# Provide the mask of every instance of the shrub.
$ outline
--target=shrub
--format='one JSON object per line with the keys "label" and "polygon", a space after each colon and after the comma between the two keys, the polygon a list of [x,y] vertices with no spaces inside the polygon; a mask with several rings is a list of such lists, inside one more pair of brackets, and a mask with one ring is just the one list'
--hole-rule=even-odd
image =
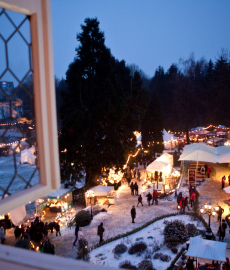
{"label": "shrub", "polygon": [[175,221],[169,221],[165,222],[166,226],[165,226],[163,234],[164,234],[164,241],[166,245],[170,248],[174,246],[176,246],[181,243],[183,243],[189,238],[187,229],[185,225],[182,221],[178,220],[173,220]]}
{"label": "shrub", "polygon": [[153,259],[155,260],[156,259],[160,259],[161,253],[156,253],[155,255],[154,253]]}
{"label": "shrub", "polygon": [[160,250],[160,246],[157,244],[156,244],[152,246],[153,252],[157,252],[156,251]]}
{"label": "shrub", "polygon": [[83,227],[89,225],[91,221],[91,215],[88,211],[82,210],[78,212],[75,217],[75,222],[79,224],[80,227]]}
{"label": "shrub", "polygon": [[119,266],[121,268],[126,269],[137,270],[137,267],[132,265],[130,261],[124,261],[120,263]]}
{"label": "shrub", "polygon": [[114,252],[117,256],[118,255],[125,253],[127,250],[127,246],[121,243],[121,244],[116,245],[115,250],[114,248]]}
{"label": "shrub", "polygon": [[83,238],[79,240],[79,247],[77,253],[77,257],[76,259],[80,260],[89,261],[90,259],[88,247],[88,241],[84,238]]}
{"label": "shrub", "polygon": [[174,254],[177,254],[178,253],[178,249],[176,247],[172,247],[171,250]]}
{"label": "shrub", "polygon": [[143,260],[138,264],[138,269],[141,270],[153,270],[153,266],[151,261],[149,260],[145,260],[147,259]]}
{"label": "shrub", "polygon": [[169,262],[171,260],[171,256],[170,256],[166,254],[161,254],[160,257],[161,262],[162,261]]}
{"label": "shrub", "polygon": [[135,243],[129,248],[128,253],[132,255],[133,254],[138,253],[142,253],[143,251],[147,249],[147,244],[144,242],[143,241]]}
{"label": "shrub", "polygon": [[149,249],[147,249],[145,253],[145,254],[144,258],[147,259],[151,259],[152,255],[152,251]]}

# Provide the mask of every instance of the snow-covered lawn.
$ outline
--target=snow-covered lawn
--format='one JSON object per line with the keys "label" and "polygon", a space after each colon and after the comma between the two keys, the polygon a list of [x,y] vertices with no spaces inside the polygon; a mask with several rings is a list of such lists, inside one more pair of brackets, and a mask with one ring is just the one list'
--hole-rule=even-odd
{"label": "snow-covered lawn", "polygon": [[[160,250],[153,253],[151,260],[155,269],[160,270],[165,270],[169,266],[176,255],[172,253],[172,251],[164,245],[163,246],[164,238],[163,231],[165,226],[164,221],[168,219],[168,221],[177,219],[182,221],[186,224],[191,223],[195,225],[197,229],[204,230],[203,224],[199,221],[195,221],[188,215],[179,215],[166,218],[160,220],[155,222],[142,230],[127,237],[119,239],[95,249],[90,252],[90,262],[93,264],[99,264],[108,266],[113,267],[118,267],[120,263],[126,260],[130,261],[132,265],[138,266],[138,263],[142,261],[145,257],[146,251],[140,256],[134,255],[129,255],[128,250],[119,257],[121,258],[115,258],[114,255],[113,250],[115,246],[121,243],[125,244],[128,248],[137,241],[144,241],[147,245],[148,249],[152,250],[152,245],[156,242],[161,248]],[[154,253],[162,253],[171,256],[170,262],[164,262],[159,259],[154,260],[153,257]],[[178,251],[180,250],[183,245],[178,246]]]}
{"label": "snow-covered lawn", "polygon": [[[16,173],[14,165],[14,158],[13,154],[9,156],[4,156],[0,157],[0,187],[4,188],[5,190]],[[39,183],[39,172],[40,171],[36,170],[36,166],[32,166],[28,164],[20,164],[20,153],[16,155],[16,164],[17,174],[24,178],[28,182],[33,174],[32,179],[30,183],[32,186],[38,183]],[[16,176],[9,190],[11,194],[24,189],[26,185],[26,184],[20,177]],[[3,193],[0,189],[0,195],[1,197]]]}

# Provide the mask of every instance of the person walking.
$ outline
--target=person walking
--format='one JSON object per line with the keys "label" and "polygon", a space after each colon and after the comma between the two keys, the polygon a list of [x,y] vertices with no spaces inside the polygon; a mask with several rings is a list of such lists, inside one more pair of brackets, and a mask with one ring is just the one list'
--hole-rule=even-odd
{"label": "person walking", "polygon": [[134,187],[134,191],[136,196],[138,196],[138,186],[137,182],[135,182]]}
{"label": "person walking", "polygon": [[105,230],[103,226],[103,223],[101,223],[98,227],[98,233],[97,233],[99,237],[100,235],[100,239],[99,244],[103,241],[103,234]]}
{"label": "person walking", "polygon": [[180,203],[182,196],[182,192],[180,192],[177,197],[177,204],[179,207]]}
{"label": "person walking", "polygon": [[218,215],[218,221],[222,222],[221,221],[222,215],[224,213],[224,209],[220,206],[219,205],[219,210],[217,211]]}
{"label": "person walking", "polygon": [[192,207],[195,200],[195,197],[196,195],[195,191],[192,191],[190,196],[190,200],[191,206]]}
{"label": "person walking", "polygon": [[137,174],[137,179],[140,181],[141,174],[139,170],[139,168]]}
{"label": "person walking", "polygon": [[230,186],[230,175],[229,173],[228,180]]}
{"label": "person walking", "polygon": [[134,167],[133,172],[134,178],[136,178],[136,169]]}
{"label": "person walking", "polygon": [[134,195],[134,186],[133,181],[130,186],[131,191],[131,195]]}
{"label": "person walking", "polygon": [[136,210],[134,205],[131,210],[132,223],[136,223],[135,222],[134,220],[136,216]]}
{"label": "person walking", "polygon": [[152,201],[152,206],[154,203],[154,201],[157,206],[158,204],[158,199],[157,201],[158,197],[158,194],[156,189],[153,190]]}
{"label": "person walking", "polygon": [[152,199],[152,195],[149,193],[151,192],[149,192],[146,197],[147,197],[147,202],[150,207],[150,203]]}
{"label": "person walking", "polygon": [[5,240],[5,233],[4,228],[2,225],[0,228],[0,234],[1,244],[4,244]]}
{"label": "person walking", "polygon": [[17,227],[16,225],[16,227],[14,231],[15,239],[19,238],[21,235],[21,230],[18,225]]}
{"label": "person walking", "polygon": [[223,242],[225,235],[225,231],[227,227],[227,225],[225,221],[225,219],[223,219],[219,227],[219,241],[222,241]]}
{"label": "person walking", "polygon": [[226,179],[225,174],[222,178],[222,189],[224,189],[225,185],[225,181]]}
{"label": "person walking", "polygon": [[181,214],[182,212],[185,213],[185,199],[186,198],[182,197],[180,203],[180,208],[181,206],[180,211]]}
{"label": "person walking", "polygon": [[56,238],[58,235],[58,233],[60,237],[61,235],[60,230],[60,226],[58,222],[57,222],[55,226],[56,232]]}
{"label": "person walking", "polygon": [[138,197],[138,201],[137,206],[137,208],[140,202],[143,207],[142,198],[141,193]]}
{"label": "person walking", "polygon": [[185,206],[186,209],[186,206],[189,212],[190,210],[188,203],[189,205],[189,203],[187,195],[185,198],[185,204],[184,202]]}
{"label": "person walking", "polygon": [[80,227],[78,223],[76,223],[75,232],[75,239],[73,243],[73,246],[76,246],[76,243],[78,239],[78,234]]}
{"label": "person walking", "polygon": [[209,179],[210,177],[211,171],[211,167],[209,165],[207,168],[207,173]]}

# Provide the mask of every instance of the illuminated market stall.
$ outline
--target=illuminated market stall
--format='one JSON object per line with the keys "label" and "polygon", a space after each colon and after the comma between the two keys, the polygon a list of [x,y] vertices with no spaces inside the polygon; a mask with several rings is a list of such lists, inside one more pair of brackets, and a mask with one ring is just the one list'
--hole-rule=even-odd
{"label": "illuminated market stall", "polygon": [[69,209],[70,205],[72,208],[73,204],[72,189],[65,189],[61,188],[48,195],[48,202],[47,206],[49,207],[51,213],[52,212],[60,212],[62,213]]}
{"label": "illuminated market stall", "polygon": [[[113,186],[109,186],[99,185],[89,189],[85,194],[86,207],[91,205],[95,205],[97,204],[101,205],[108,204],[115,204],[115,199],[113,195],[114,189],[114,187]],[[90,190],[94,194],[94,196],[87,196]]]}

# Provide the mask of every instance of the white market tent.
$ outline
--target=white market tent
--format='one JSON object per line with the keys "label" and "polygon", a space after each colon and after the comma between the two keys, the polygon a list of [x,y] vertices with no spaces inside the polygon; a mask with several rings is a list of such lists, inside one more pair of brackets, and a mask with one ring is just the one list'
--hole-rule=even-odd
{"label": "white market tent", "polygon": [[177,139],[173,134],[169,134],[164,128],[163,130],[163,138],[165,149],[172,149],[170,148],[175,147],[175,140],[177,140]]}
{"label": "white market tent", "polygon": [[36,150],[34,146],[31,147],[31,148],[23,150],[22,152],[21,150],[21,163],[29,163],[31,165],[35,165],[35,161],[36,157],[34,154]]}
{"label": "white market tent", "polygon": [[10,218],[12,223],[16,226],[22,223],[27,217],[25,206],[24,204],[23,206],[22,206],[11,211],[10,212]]}
{"label": "white market tent", "polygon": [[110,192],[114,190],[114,186],[109,186],[100,185],[93,187],[88,190],[90,190],[94,191],[94,195],[97,196],[108,196]]}
{"label": "white market tent", "polygon": [[162,155],[150,164],[147,166],[146,171],[149,172],[154,173],[156,171],[160,171],[166,176],[167,176],[171,173],[173,164],[173,156],[167,153],[165,153]]}
{"label": "white market tent", "polygon": [[168,153],[165,153],[162,155],[158,158],[157,157],[157,161],[162,161],[166,163],[170,163],[173,168],[173,155],[172,155]]}
{"label": "white market tent", "polygon": [[227,243],[216,241],[207,240],[195,237],[191,237],[190,239],[190,243],[188,251],[185,256],[188,258],[198,259],[199,262],[208,263],[212,264],[212,261],[219,262],[217,263],[222,263],[226,262],[226,251]]}
{"label": "white market tent", "polygon": [[179,159],[180,161],[184,160],[199,161],[215,163],[230,163],[230,146],[226,146],[214,147],[201,143],[195,143],[197,144],[193,144],[187,145],[185,146],[182,154]]}
{"label": "white market tent", "polygon": [[158,161],[157,160],[153,161],[150,165],[147,166],[146,170],[150,172],[160,171],[164,172],[162,171],[165,171],[166,167],[169,166],[169,163],[164,162],[162,161]]}

